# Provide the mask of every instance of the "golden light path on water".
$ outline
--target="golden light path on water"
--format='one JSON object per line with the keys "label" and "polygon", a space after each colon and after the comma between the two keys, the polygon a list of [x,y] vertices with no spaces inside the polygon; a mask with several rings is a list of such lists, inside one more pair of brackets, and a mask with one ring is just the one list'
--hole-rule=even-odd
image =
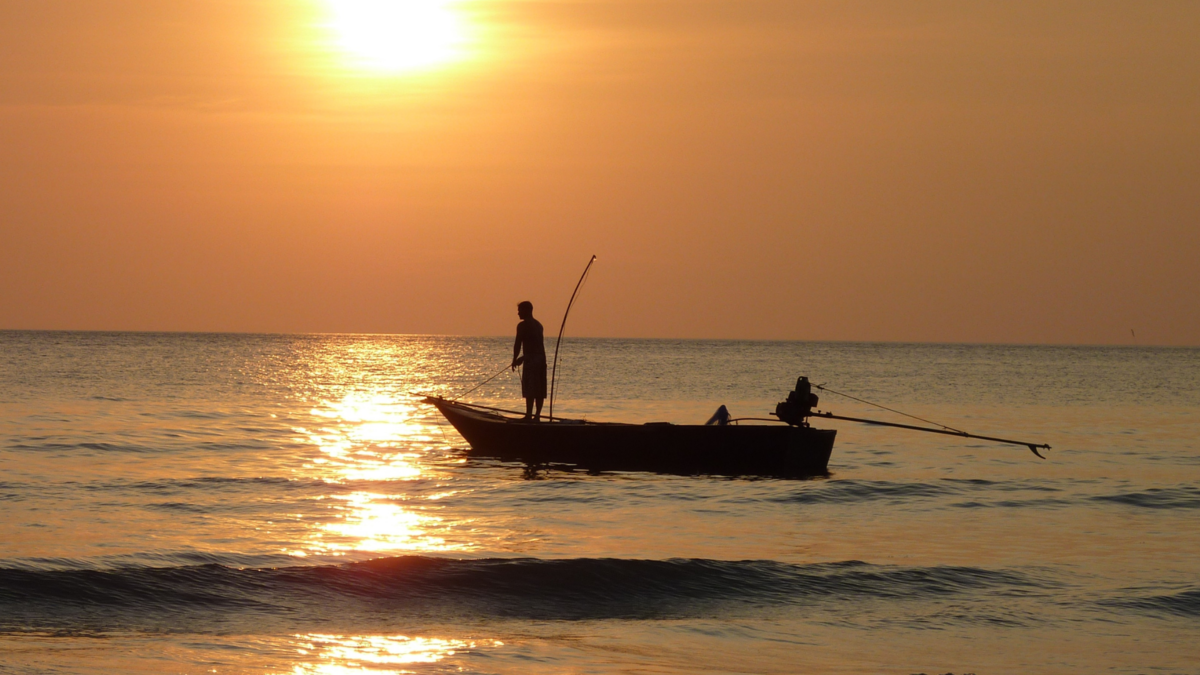
{"label": "golden light path on water", "polygon": [[[352,636],[317,634],[296,635],[297,653],[312,661],[295,665],[291,672],[295,675],[338,675],[368,672],[380,675],[388,675],[413,672],[402,668],[407,665],[436,663],[465,650],[475,649],[479,643],[465,640],[402,636]],[[490,640],[484,646],[501,647],[503,642]]]}
{"label": "golden light path on water", "polygon": [[[409,495],[406,484],[437,479],[437,473],[414,447],[431,448],[441,435],[434,427],[420,420],[417,408],[410,399],[355,391],[314,408],[311,413],[326,423],[318,429],[297,429],[321,454],[299,470],[308,476],[343,484],[395,484],[395,489],[384,492],[367,489],[327,495],[339,517],[334,521],[314,524],[304,550],[288,551],[294,555],[314,553],[337,555],[349,552],[410,553],[465,551],[474,548],[470,543],[448,541],[444,534],[452,525],[433,512],[437,501],[455,493],[451,490],[424,491],[418,496]],[[456,520],[454,528],[467,524]]]}

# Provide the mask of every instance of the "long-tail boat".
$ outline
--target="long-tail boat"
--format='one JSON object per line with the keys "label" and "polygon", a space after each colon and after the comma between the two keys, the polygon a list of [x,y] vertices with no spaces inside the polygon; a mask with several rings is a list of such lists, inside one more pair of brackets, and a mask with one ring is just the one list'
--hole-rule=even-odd
{"label": "long-tail boat", "polygon": [[[423,401],[436,407],[470,444],[469,455],[523,462],[528,465],[565,464],[592,471],[645,471],[682,474],[805,476],[826,474],[837,431],[812,428],[809,417],[820,417],[954,435],[1026,446],[1040,457],[1036,449],[1050,446],[975,435],[941,425],[940,429],[840,416],[814,410],[818,400],[807,377],[800,377],[785,401],[778,403],[773,418],[732,419],[723,405],[705,425],[661,423],[630,424],[554,417],[555,374],[551,375],[548,417],[544,420],[522,416],[519,412],[466,403],[438,396],[426,396]],[[566,308],[555,345],[553,374],[556,368],[566,321],[579,290],[597,257],[593,254],[576,285]],[[478,389],[507,370],[503,368],[462,395]],[[820,385],[815,387],[846,396]]]}
{"label": "long-tail boat", "polygon": [[688,475],[697,474],[783,476],[826,475],[837,431],[811,427],[808,421],[812,416],[911,429],[1027,446],[1034,452],[1050,446],[976,435],[949,428],[938,429],[841,416],[812,410],[819,403],[807,378],[801,377],[787,399],[776,406],[773,418],[730,419],[723,406],[706,425],[655,422],[642,424],[601,422],[553,417],[543,420],[529,419],[516,412],[433,396],[423,399],[440,411],[470,445],[468,455],[536,465],[567,465],[591,471],[645,471]]}

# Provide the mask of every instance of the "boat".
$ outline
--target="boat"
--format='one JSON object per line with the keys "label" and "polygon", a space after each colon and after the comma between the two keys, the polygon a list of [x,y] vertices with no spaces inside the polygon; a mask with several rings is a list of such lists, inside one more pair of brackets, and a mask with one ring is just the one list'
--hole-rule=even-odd
{"label": "boat", "polygon": [[[767,424],[718,416],[708,424],[636,423],[601,422],[553,417],[540,421],[526,418],[517,412],[460,402],[437,396],[426,396],[423,401],[436,407],[470,445],[468,456],[524,463],[531,466],[562,465],[589,471],[640,471],[688,475],[707,474],[736,476],[745,475],[796,477],[826,475],[837,431],[813,428],[799,417],[796,424],[767,420]],[[789,400],[802,398],[808,404],[809,392],[792,392]]]}
{"label": "boat", "polygon": [[[785,401],[778,403],[772,417],[731,419],[724,405],[705,425],[658,422],[639,424],[566,419],[553,416],[557,362],[567,317],[580,289],[597,257],[592,255],[568,302],[555,346],[549,396],[549,413],[545,421],[513,411],[473,404],[434,395],[424,396],[423,401],[436,407],[470,445],[467,455],[524,463],[528,466],[565,465],[593,472],[610,471],[644,471],[688,475],[705,474],[803,477],[826,475],[837,431],[813,428],[808,419],[818,417],[943,434],[1026,446],[1037,456],[1050,445],[975,435],[872,403],[877,407],[941,427],[935,428],[850,417],[814,410],[819,401],[813,387],[867,404],[871,403],[810,382],[802,375]],[[462,394],[478,390],[511,367],[507,366]]]}
{"label": "boat", "polygon": [[794,477],[826,475],[837,431],[811,427],[809,419],[823,418],[934,433],[1028,447],[1031,452],[1044,459],[1038,449],[1050,449],[1049,445],[974,434],[942,425],[936,428],[844,416],[814,409],[819,402],[812,387],[847,397],[822,385],[813,385],[802,375],[785,401],[778,403],[772,418],[730,418],[723,405],[706,425],[657,422],[641,424],[590,421],[549,416],[545,421],[523,417],[519,412],[467,403],[432,395],[422,399],[437,408],[469,444],[468,456],[524,463],[528,466],[563,465],[592,472],[613,471],[643,471],[686,475],[709,474],[735,476],[744,475]]}

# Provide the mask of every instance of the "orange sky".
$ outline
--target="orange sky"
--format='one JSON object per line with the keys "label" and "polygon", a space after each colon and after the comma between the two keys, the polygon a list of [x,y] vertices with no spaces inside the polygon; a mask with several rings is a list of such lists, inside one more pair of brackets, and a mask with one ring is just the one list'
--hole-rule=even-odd
{"label": "orange sky", "polygon": [[478,0],[450,6],[467,31],[458,57],[422,71],[388,72],[366,67],[329,23],[337,0],[0,0],[0,328],[508,334],[522,298],[554,330],[576,278],[592,252],[600,259],[572,317],[573,335],[1128,344],[1164,344],[1200,346],[1200,2],[1179,2],[879,2],[776,0]]}

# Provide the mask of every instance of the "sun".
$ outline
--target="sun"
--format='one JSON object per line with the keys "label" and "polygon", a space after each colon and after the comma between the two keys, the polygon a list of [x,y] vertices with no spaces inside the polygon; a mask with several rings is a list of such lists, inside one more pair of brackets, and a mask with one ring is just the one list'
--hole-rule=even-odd
{"label": "sun", "polygon": [[339,45],[357,65],[374,70],[388,72],[402,72],[426,69],[457,59],[464,45],[465,37],[461,19],[449,0],[328,0],[331,16],[330,26],[337,33]]}

